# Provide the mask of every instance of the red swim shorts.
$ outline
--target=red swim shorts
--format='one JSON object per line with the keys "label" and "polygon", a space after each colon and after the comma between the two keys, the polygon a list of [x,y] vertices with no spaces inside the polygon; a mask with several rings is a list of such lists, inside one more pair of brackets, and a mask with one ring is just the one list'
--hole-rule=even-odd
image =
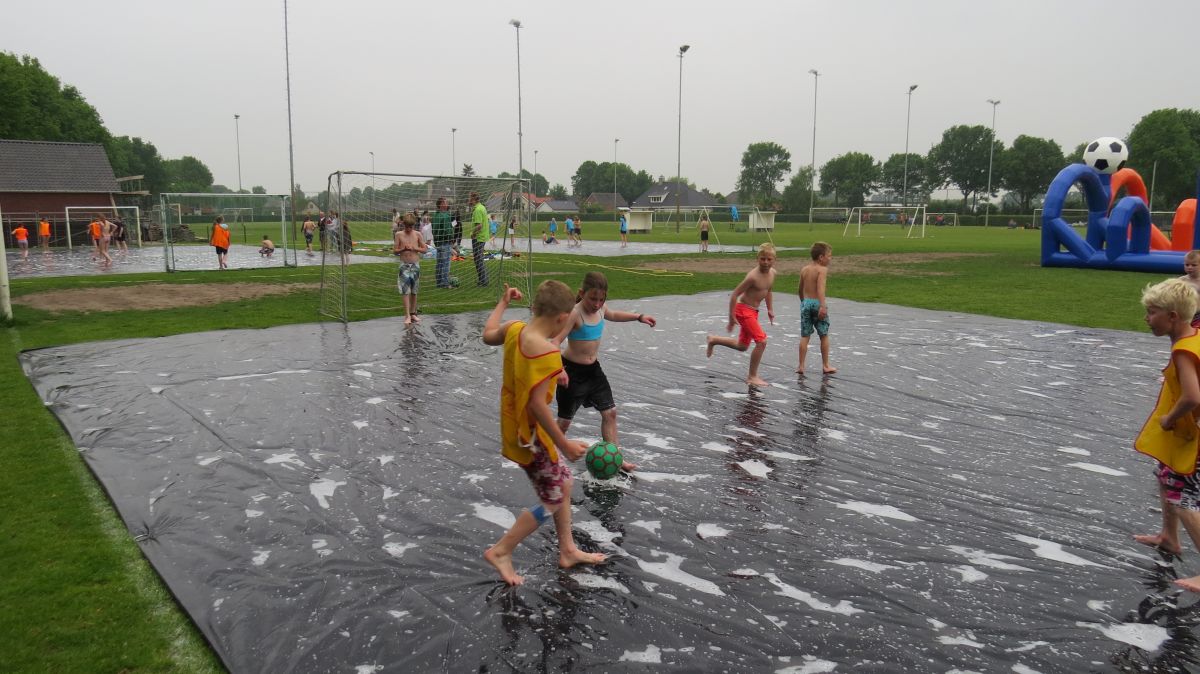
{"label": "red swim shorts", "polygon": [[740,328],[738,342],[743,345],[748,345],[752,342],[765,343],[768,337],[761,327],[758,320],[759,310],[739,302],[735,308],[734,317]]}

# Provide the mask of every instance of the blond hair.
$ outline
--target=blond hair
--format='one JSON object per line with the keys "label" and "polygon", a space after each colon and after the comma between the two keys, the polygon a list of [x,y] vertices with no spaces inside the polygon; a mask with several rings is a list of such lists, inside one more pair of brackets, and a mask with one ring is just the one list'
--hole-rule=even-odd
{"label": "blond hair", "polygon": [[1190,250],[1185,256],[1185,261],[1194,262],[1200,261],[1200,250]]}
{"label": "blond hair", "polygon": [[1143,305],[1148,308],[1153,307],[1175,313],[1179,316],[1189,320],[1195,315],[1197,304],[1200,300],[1194,287],[1187,280],[1176,278],[1164,281],[1157,284],[1148,284],[1143,291],[1141,299]]}
{"label": "blond hair", "polygon": [[565,283],[555,280],[548,280],[541,283],[536,290],[532,305],[532,312],[534,316],[551,316],[564,313],[568,313],[575,307],[575,295]]}
{"label": "blond hair", "polygon": [[812,244],[810,254],[812,260],[816,260],[826,253],[832,251],[832,249],[829,243],[819,241]]}
{"label": "blond hair", "polygon": [[758,248],[759,253],[767,252],[774,256],[778,254],[775,247],[772,243],[768,242],[763,242]]}

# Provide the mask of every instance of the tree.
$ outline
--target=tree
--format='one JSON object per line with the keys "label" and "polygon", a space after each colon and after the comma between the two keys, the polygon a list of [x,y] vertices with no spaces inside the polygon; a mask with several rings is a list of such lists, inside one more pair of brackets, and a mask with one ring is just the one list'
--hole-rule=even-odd
{"label": "tree", "polygon": [[905,155],[901,153],[895,153],[884,162],[881,168],[881,176],[879,186],[883,189],[893,193],[895,201],[900,201],[905,191],[906,185],[910,203],[924,203],[927,199],[929,192],[927,176],[927,162],[925,157],[919,154],[913,153],[908,153],[907,172],[907,182],[905,178]]}
{"label": "tree", "polygon": [[944,131],[942,140],[929,151],[930,174],[933,178],[932,188],[953,183],[963,195],[963,206],[966,210],[968,199],[987,188],[989,152],[999,155],[1005,150],[1002,142],[994,140],[990,129],[982,125],[958,125]]}
{"label": "tree", "polygon": [[1031,211],[1033,200],[1039,195],[1044,194],[1050,183],[1067,162],[1060,145],[1053,140],[1024,135],[1020,135],[1013,141],[1013,145],[1001,153],[996,160],[1001,178],[1000,185],[1013,194],[1024,212]]}
{"label": "tree", "polygon": [[869,154],[858,152],[850,152],[834,158],[824,164],[820,171],[820,185],[822,193],[835,193],[834,205],[838,204],[838,197],[844,197],[847,206],[861,206],[865,201],[865,196],[874,189],[880,174],[880,166]]}
{"label": "tree", "polygon": [[265,195],[267,190],[262,186],[253,186],[251,190],[251,194],[261,195]]}
{"label": "tree", "polygon": [[19,58],[12,53],[0,52],[0,90],[5,91],[4,112],[0,116],[0,138],[47,141],[92,142],[109,144],[110,136],[98,113],[73,86],[62,86],[59,80],[44,70],[38,60],[27,55]]}
{"label": "tree", "polygon": [[462,177],[471,177],[475,176],[475,171],[472,165],[464,163],[461,174]]}
{"label": "tree", "polygon": [[578,197],[585,197],[592,193],[594,177],[599,165],[595,161],[587,160],[580,164],[571,180],[572,194]]}
{"label": "tree", "polygon": [[111,138],[107,146],[107,153],[115,174],[119,177],[143,175],[143,188],[155,194],[168,191],[169,179],[165,162],[154,145],[136,137],[120,136]]}
{"label": "tree", "polygon": [[[531,180],[532,192],[536,197],[547,193],[549,186],[548,182],[544,176],[540,173],[535,176],[527,169],[521,169],[520,179]],[[517,178],[517,175],[507,172],[501,172],[496,176],[500,178]]]}
{"label": "tree", "polygon": [[168,179],[168,189],[172,192],[208,192],[213,183],[213,178],[210,170],[199,160],[191,156],[185,156],[179,159],[167,160],[165,166]]}
{"label": "tree", "polygon": [[[1159,203],[1167,203],[1173,208],[1182,200],[1196,196],[1196,173],[1200,166],[1200,112],[1190,109],[1172,109],[1155,110],[1143,117],[1130,132],[1128,143],[1130,151],[1129,167],[1134,168],[1148,181],[1154,175],[1154,200]],[[1153,168],[1157,161],[1157,171]]]}
{"label": "tree", "polygon": [[807,213],[812,203],[812,187],[813,169],[809,166],[804,166],[799,169],[786,186],[782,194],[782,208],[785,213]]}
{"label": "tree", "polygon": [[738,179],[736,188],[739,194],[739,200],[747,204],[755,204],[775,196],[776,186],[791,169],[790,154],[784,147],[772,142],[751,143],[741,157],[741,173]]}
{"label": "tree", "polygon": [[555,184],[548,192],[548,196],[552,199],[559,200],[565,199],[569,196],[566,187],[561,184]]}

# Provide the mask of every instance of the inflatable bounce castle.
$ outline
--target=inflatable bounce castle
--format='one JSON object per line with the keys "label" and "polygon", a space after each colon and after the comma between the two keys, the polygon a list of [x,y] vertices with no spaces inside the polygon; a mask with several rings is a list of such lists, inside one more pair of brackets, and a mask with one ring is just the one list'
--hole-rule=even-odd
{"label": "inflatable bounce castle", "polygon": [[[1084,154],[1084,163],[1068,165],[1054,178],[1046,194],[1042,219],[1042,266],[1125,270],[1183,274],[1183,256],[1187,251],[1200,248],[1200,230],[1196,226],[1196,198],[1183,201],[1175,213],[1169,238],[1151,222],[1146,188],[1140,174],[1123,166],[1128,158],[1128,148],[1120,139],[1105,137],[1089,143]],[[1080,237],[1062,217],[1063,206],[1070,188],[1078,182],[1086,200],[1088,215],[1085,237]],[[1114,199],[1124,189],[1125,197]]]}

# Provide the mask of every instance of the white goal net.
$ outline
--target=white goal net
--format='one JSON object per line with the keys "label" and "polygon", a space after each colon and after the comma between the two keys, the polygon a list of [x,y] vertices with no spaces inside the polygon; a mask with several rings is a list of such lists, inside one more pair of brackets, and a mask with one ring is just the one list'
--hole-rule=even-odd
{"label": "white goal net", "polygon": [[[515,178],[443,177],[402,174],[341,171],[330,174],[322,218],[318,215],[318,248],[322,262],[321,314],[342,320],[373,315],[393,315],[403,312],[404,303],[399,288],[400,259],[396,254],[396,232],[402,229],[405,215],[413,219],[427,250],[419,256],[418,313],[422,306],[493,306],[506,284],[524,292],[526,304],[531,293],[533,236],[529,223],[531,213],[527,184]],[[478,228],[474,223],[477,202],[485,215]]]}
{"label": "white goal net", "polygon": [[[264,268],[297,265],[297,250],[293,242],[290,197],[285,195],[213,193],[163,193],[155,213],[155,219],[148,228],[151,238],[163,241],[166,271]],[[217,243],[225,243],[226,253],[222,256],[214,249]],[[214,231],[219,228],[222,232],[214,239]]]}
{"label": "white goal net", "polygon": [[890,234],[902,233],[906,238],[925,238],[925,206],[862,206],[852,208],[845,222],[843,237],[853,229],[856,236],[862,236],[866,226],[868,234],[886,237]]}
{"label": "white goal net", "polygon": [[[111,221],[120,221],[124,226],[124,243],[142,246],[142,225],[140,208],[135,206],[69,206],[64,208],[66,226],[62,231],[65,241],[52,238],[50,245],[60,245],[64,243],[70,250],[76,246],[92,246],[89,229],[91,223],[101,215]],[[113,241],[113,250],[118,249],[117,242]]]}

